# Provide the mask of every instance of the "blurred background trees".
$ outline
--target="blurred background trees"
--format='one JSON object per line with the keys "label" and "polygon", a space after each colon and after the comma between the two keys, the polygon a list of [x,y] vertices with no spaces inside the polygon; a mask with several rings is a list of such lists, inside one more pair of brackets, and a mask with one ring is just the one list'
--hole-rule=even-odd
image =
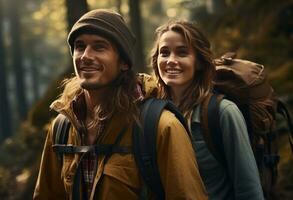
{"label": "blurred background trees", "polygon": [[[67,34],[73,24],[82,14],[91,9],[100,8],[110,8],[121,13],[138,39],[136,50],[137,56],[135,62],[139,72],[149,72],[151,68],[147,68],[149,61],[148,57],[154,38],[154,32],[156,27],[172,18],[186,19],[197,23],[209,37],[216,58],[227,51],[236,51],[239,58],[245,58],[265,65],[269,72],[270,81],[277,92],[292,109],[293,105],[293,0],[249,0],[151,0],[56,0],[0,0],[0,127],[0,199],[30,199],[35,182],[43,143],[46,133],[47,123],[57,114],[49,110],[49,105],[62,91],[60,84],[64,78],[72,76],[73,71],[70,55],[66,41]],[[283,199],[293,199],[293,187],[292,156],[285,138],[281,136],[280,141],[281,157],[279,183],[279,197]]]}

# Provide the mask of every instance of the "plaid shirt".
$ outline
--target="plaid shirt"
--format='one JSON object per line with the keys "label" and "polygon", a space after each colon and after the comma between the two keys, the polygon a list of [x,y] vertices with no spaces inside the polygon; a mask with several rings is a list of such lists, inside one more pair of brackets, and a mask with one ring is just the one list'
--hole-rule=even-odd
{"label": "plaid shirt", "polygon": [[[93,184],[97,169],[98,163],[98,154],[97,156],[95,152],[90,152],[85,155],[84,156],[81,162],[84,187],[85,190],[88,198],[89,199],[91,192],[93,188]],[[106,122],[102,120],[102,122],[98,124],[97,138],[96,141],[98,142],[101,137],[102,136],[105,129]],[[143,93],[139,84],[137,84],[135,91],[136,101],[140,101],[143,100]],[[86,145],[85,139],[84,138],[82,142],[84,146],[85,145]],[[81,113],[75,112],[77,115],[77,113],[82,116],[85,113]]]}
{"label": "plaid shirt", "polygon": [[[83,177],[84,187],[87,193],[87,197],[89,198],[91,194],[92,189],[94,180],[96,174],[98,163],[98,155],[94,152],[88,152],[83,158],[81,162],[82,164],[82,171]],[[97,131],[97,136],[96,141],[95,143],[97,144],[103,134],[102,133],[104,132],[105,128],[106,121],[102,121],[98,124]],[[83,144],[86,145],[85,139],[84,137]]]}
{"label": "plaid shirt", "polygon": [[98,162],[97,155],[94,153],[96,152],[89,152],[84,156],[81,165],[82,163],[82,170],[83,178],[84,188],[87,194],[88,199],[89,199],[92,189],[95,176],[97,168]]}

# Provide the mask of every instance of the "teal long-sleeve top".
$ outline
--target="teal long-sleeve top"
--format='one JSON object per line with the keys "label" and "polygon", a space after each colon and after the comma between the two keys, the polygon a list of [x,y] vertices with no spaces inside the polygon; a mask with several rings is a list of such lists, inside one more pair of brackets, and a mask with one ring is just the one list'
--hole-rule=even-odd
{"label": "teal long-sleeve top", "polygon": [[203,138],[200,126],[200,105],[194,108],[191,120],[193,129],[192,131],[195,141],[196,156],[200,173],[208,193],[211,200],[260,200],[264,199],[258,171],[257,167],[250,143],[244,118],[237,106],[231,101],[225,99],[220,102],[219,108],[220,126],[222,132],[224,152],[226,160],[226,167],[219,163],[209,150]]}

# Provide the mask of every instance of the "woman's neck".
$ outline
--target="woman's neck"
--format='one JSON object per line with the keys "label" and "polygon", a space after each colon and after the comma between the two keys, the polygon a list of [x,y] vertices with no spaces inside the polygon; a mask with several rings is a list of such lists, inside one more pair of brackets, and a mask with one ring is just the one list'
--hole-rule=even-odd
{"label": "woman's neck", "polygon": [[174,88],[173,86],[171,89],[171,95],[173,103],[177,106],[179,106],[180,103],[184,92],[184,89],[176,87]]}

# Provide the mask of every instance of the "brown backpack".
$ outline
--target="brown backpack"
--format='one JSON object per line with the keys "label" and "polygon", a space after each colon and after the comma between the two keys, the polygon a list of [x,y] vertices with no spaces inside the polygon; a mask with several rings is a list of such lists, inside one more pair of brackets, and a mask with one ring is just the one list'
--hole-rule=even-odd
{"label": "brown backpack", "polygon": [[235,59],[236,53],[227,53],[220,58],[215,60],[216,68],[216,76],[214,81],[215,85],[215,94],[211,94],[203,103],[202,108],[202,118],[204,138],[211,152],[221,163],[225,164],[225,160],[219,122],[219,102],[224,98],[231,100],[235,103],[241,111],[244,117],[246,122],[251,144],[259,171],[264,194],[267,199],[272,199],[274,188],[277,178],[277,167],[279,160],[277,141],[278,134],[276,116],[279,113],[285,117],[290,131],[289,140],[293,153],[293,128],[291,118],[287,108],[278,98],[268,81],[266,72],[264,66],[250,61],[239,59]]}

